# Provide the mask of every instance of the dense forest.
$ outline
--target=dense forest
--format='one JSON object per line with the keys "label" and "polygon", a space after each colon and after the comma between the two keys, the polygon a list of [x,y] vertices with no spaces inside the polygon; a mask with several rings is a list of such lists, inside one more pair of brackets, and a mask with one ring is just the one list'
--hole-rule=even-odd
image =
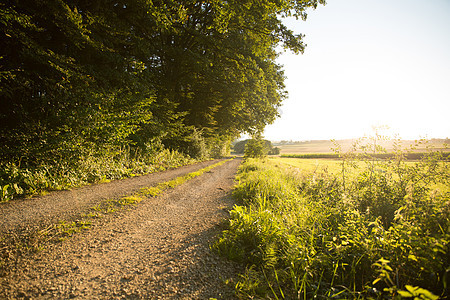
{"label": "dense forest", "polygon": [[[56,166],[68,165],[58,173],[65,174],[88,159],[95,160],[99,157],[111,159],[127,152],[127,157],[165,150],[174,151],[188,158],[202,159],[222,155],[232,140],[244,132],[251,134],[260,131],[278,116],[277,110],[286,94],[282,67],[275,60],[281,48],[299,53],[304,51],[303,35],[294,33],[282,23],[283,17],[306,18],[306,9],[324,4],[324,0],[204,1],[182,0],[127,0],[121,1],[49,0],[43,1],[13,0],[0,4],[0,28],[2,39],[0,59],[0,162],[2,166],[0,185],[22,182],[17,173],[39,167],[45,173]],[[20,185],[14,189],[20,194]]]}
{"label": "dense forest", "polygon": [[27,163],[78,154],[87,151],[101,151],[105,148],[127,145],[143,148],[150,143],[161,142],[165,147],[183,151],[192,156],[202,155],[193,143],[201,141],[209,148],[227,143],[243,132],[251,133],[260,130],[277,117],[277,109],[285,96],[283,70],[275,61],[279,45],[298,53],[303,51],[302,35],[295,34],[281,22],[283,16],[306,17],[305,8],[316,6],[320,0],[304,1],[145,1],[141,0],[115,1],[52,0],[47,1],[14,0],[0,5],[2,43],[1,58],[1,109],[0,113],[1,161],[20,159]]}

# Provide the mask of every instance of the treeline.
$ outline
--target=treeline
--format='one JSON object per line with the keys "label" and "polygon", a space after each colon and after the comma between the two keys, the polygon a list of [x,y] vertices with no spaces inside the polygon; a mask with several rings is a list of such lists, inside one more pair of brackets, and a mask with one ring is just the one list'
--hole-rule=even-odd
{"label": "treeline", "polygon": [[0,162],[19,162],[23,165],[37,165],[43,162],[57,163],[70,157],[80,159],[87,153],[100,153],[125,146],[144,150],[157,144],[167,149],[173,149],[195,158],[221,154],[229,143],[242,132],[258,132],[277,117],[277,109],[285,96],[283,70],[275,61],[277,56],[276,47],[280,45],[297,53],[303,51],[302,35],[296,35],[281,22],[282,15],[306,18],[305,9],[325,2],[321,0],[246,1],[138,0],[111,1],[57,0],[41,1],[13,0],[0,4],[0,28],[2,39],[0,58],[0,145]]}

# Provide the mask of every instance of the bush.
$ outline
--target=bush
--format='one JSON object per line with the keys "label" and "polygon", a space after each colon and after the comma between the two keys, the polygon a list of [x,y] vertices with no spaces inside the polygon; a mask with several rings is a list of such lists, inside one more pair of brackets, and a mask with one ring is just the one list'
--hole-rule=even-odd
{"label": "bush", "polygon": [[281,150],[280,149],[279,147],[273,147],[269,152],[268,154],[271,155],[279,155]]}
{"label": "bush", "polygon": [[200,131],[194,128],[191,132],[184,135],[164,140],[163,143],[166,147],[173,150],[178,149],[182,153],[194,159],[202,160],[208,158],[210,154],[209,151],[206,139],[205,139]]}

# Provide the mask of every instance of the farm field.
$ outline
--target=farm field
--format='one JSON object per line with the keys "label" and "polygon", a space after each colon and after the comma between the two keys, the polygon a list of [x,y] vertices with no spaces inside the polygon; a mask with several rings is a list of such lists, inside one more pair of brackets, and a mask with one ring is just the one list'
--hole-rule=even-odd
{"label": "farm field", "polygon": [[[300,174],[321,173],[325,172],[335,176],[342,176],[342,161],[338,159],[321,159],[301,158],[279,157],[270,157],[269,160],[276,164],[281,164],[290,167],[295,168]],[[366,162],[354,161],[355,167],[350,168],[346,167],[347,176],[351,176],[353,177],[364,171],[367,164]],[[443,192],[450,192],[450,186],[442,183],[432,183],[429,188],[441,190]],[[410,167],[414,167],[417,163],[416,161],[406,161],[405,164]],[[375,172],[383,172],[385,171],[382,165],[375,167]],[[444,164],[446,169],[450,169],[450,162],[440,162]]]}
{"label": "farm field", "polygon": [[[307,141],[288,143],[273,143],[276,147],[280,148],[280,154],[300,154],[323,153],[333,153],[334,143],[330,140],[315,140],[311,141]],[[445,143],[449,143],[448,139],[438,139],[434,140],[428,140],[428,144],[420,144],[416,146],[414,151],[418,152],[422,152],[426,150],[427,145],[432,147],[436,150],[442,150],[449,151],[445,147]],[[337,140],[338,144],[341,145],[343,151],[347,151],[351,146],[354,140],[349,139],[345,140]],[[384,148],[390,153],[393,149],[393,141],[381,141],[380,146]],[[409,148],[416,145],[416,141],[411,141],[405,140],[400,142],[403,148]]]}
{"label": "farm field", "polygon": [[330,153],[332,152],[331,148],[333,147],[333,143],[328,140],[319,140],[315,141],[298,142],[293,144],[281,144],[275,143],[273,144],[281,149],[280,154],[286,154],[309,153]]}
{"label": "farm field", "polygon": [[341,170],[341,161],[334,159],[319,159],[299,158],[277,157],[272,157],[268,159],[274,162],[283,164],[294,168],[298,168],[302,172],[308,173],[309,172],[321,172],[325,170],[333,174],[338,174]]}

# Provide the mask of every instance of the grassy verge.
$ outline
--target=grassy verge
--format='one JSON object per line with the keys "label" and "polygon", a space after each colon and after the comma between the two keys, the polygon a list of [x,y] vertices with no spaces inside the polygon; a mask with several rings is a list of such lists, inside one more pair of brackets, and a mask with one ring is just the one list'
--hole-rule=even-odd
{"label": "grassy verge", "polygon": [[165,149],[156,149],[145,152],[125,148],[120,149],[105,151],[101,153],[93,154],[86,154],[81,157],[74,159],[61,160],[57,163],[41,163],[37,165],[29,165],[23,166],[19,163],[7,163],[0,165],[0,203],[8,201],[18,197],[29,196],[40,194],[44,194],[52,190],[58,190],[67,189],[93,183],[106,182],[111,180],[147,174],[185,165],[196,161],[178,152]]}
{"label": "grassy verge", "polygon": [[[333,174],[326,172],[303,173],[294,168],[268,160],[247,160],[240,168],[234,195],[240,204],[232,210],[229,227],[213,247],[220,253],[245,265],[247,270],[235,287],[240,298],[317,299],[395,299],[399,298],[434,299],[448,297],[447,284],[450,274],[450,194],[448,190],[432,190],[432,184],[439,183],[448,186],[449,173],[448,166],[437,157],[430,156],[414,165],[400,160],[381,162],[369,161],[363,163],[367,166],[356,175],[348,176],[351,166],[343,164],[344,174]],[[380,168],[382,172],[374,171]]]}

